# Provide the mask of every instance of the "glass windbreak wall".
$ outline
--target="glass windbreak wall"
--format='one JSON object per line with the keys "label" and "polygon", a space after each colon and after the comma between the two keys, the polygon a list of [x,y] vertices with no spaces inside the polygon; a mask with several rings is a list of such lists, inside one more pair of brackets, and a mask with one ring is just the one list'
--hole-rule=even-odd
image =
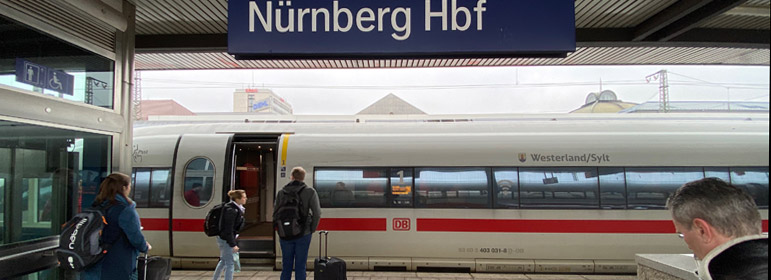
{"label": "glass windbreak wall", "polygon": [[[85,103],[107,108],[113,108],[114,62],[107,58],[92,53],[8,19],[0,15],[0,72],[0,84],[62,98],[67,100]],[[65,77],[61,77],[56,71],[61,71],[73,77],[72,85],[68,85],[69,80]],[[17,77],[17,63],[25,65],[18,67],[22,72],[21,76],[22,82]],[[64,89],[69,87],[73,89],[71,93]],[[43,82],[48,86],[40,86]],[[37,81],[37,86],[33,85]]]}
{"label": "glass windbreak wall", "polygon": [[4,245],[58,235],[62,224],[83,208],[90,206],[98,190],[98,185],[110,169],[111,136],[53,128],[0,120],[0,250]]}

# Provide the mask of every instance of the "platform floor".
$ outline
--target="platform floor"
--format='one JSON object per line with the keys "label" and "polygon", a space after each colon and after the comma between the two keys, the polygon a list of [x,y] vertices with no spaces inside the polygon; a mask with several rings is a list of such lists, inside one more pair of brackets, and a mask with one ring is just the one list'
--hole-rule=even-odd
{"label": "platform floor", "polygon": [[[352,271],[347,273],[348,280],[460,280],[487,279],[538,280],[637,280],[637,277],[633,275],[592,275],[550,274],[502,274],[480,273],[440,273],[418,272],[378,272]],[[214,271],[186,270],[172,270],[171,280],[211,280]],[[242,271],[234,275],[234,280],[279,280],[280,271]],[[307,280],[313,280],[313,272],[309,271]],[[220,279],[224,279],[221,275]]]}

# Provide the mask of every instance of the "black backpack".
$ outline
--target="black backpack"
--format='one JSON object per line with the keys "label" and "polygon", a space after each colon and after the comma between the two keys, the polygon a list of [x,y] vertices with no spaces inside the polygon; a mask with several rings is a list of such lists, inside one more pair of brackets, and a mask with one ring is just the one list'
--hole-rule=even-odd
{"label": "black backpack", "polygon": [[102,232],[107,224],[106,218],[107,212],[113,205],[109,204],[105,206],[99,206],[86,209],[82,212],[77,214],[64,225],[59,240],[59,247],[55,252],[61,268],[68,270],[82,271],[90,267],[102,259],[114,242],[108,242],[102,239]]}
{"label": "black backpack", "polygon": [[303,203],[300,195],[306,187],[304,186],[296,192],[287,191],[286,189],[282,189],[282,196],[278,202],[273,216],[274,222],[274,227],[281,239],[286,240],[293,240],[302,237],[304,232],[304,228],[307,217],[308,216],[303,214]]}
{"label": "black backpack", "polygon": [[209,211],[206,217],[204,224],[204,231],[206,235],[211,237],[214,236],[219,236],[221,230],[223,218],[225,214],[225,210],[229,202],[225,202],[215,206]]}

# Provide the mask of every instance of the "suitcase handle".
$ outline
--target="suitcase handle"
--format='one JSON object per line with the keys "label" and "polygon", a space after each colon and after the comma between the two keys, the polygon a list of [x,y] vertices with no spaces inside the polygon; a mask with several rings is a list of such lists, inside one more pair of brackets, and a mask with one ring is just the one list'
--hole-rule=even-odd
{"label": "suitcase handle", "polygon": [[[319,231],[320,240],[319,245],[319,258],[322,258],[321,252],[322,250],[322,238],[325,242],[325,244],[324,246],[325,250],[324,259],[328,258],[328,236],[329,232],[327,231]],[[322,236],[323,234],[325,237],[324,239]]]}

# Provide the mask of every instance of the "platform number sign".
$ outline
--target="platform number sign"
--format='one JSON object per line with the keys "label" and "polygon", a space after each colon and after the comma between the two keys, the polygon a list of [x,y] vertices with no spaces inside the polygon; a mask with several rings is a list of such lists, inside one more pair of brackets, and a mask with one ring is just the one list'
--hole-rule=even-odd
{"label": "platform number sign", "polygon": [[394,218],[393,221],[393,230],[396,231],[410,231],[411,227],[410,220],[409,218]]}

